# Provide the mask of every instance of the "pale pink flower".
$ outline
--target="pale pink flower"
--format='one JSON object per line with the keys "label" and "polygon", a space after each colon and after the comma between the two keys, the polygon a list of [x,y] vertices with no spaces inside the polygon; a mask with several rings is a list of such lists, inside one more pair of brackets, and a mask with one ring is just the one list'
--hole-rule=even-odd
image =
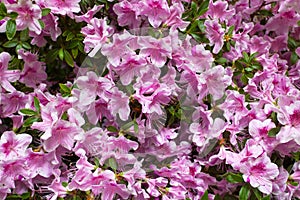
{"label": "pale pink flower", "polygon": [[142,36],[138,38],[138,45],[140,45],[140,51],[139,55],[146,56],[144,57],[150,56],[151,62],[156,66],[160,68],[166,63],[167,59],[167,58],[171,58],[171,54],[172,50],[171,45],[171,38],[169,37],[165,37],[160,39],[156,39],[150,36]]}
{"label": "pale pink flower", "polygon": [[85,49],[84,47],[85,52],[89,52],[92,48],[94,50],[90,52],[90,56],[93,57],[103,45],[105,43],[108,41],[108,37],[112,36],[113,30],[109,25],[107,25],[106,19],[103,19],[93,18],[88,25],[82,28],[81,32],[85,37],[84,41],[83,42],[85,45]]}
{"label": "pale pink flower", "polygon": [[6,159],[17,159],[22,157],[26,155],[26,150],[28,146],[31,142],[32,141],[32,137],[30,135],[26,134],[20,134],[16,135],[13,131],[7,131],[3,133],[0,140],[0,158],[1,160]]}
{"label": "pale pink flower", "polygon": [[111,91],[109,104],[108,107],[108,108],[111,112],[113,116],[116,116],[118,113],[121,120],[125,121],[129,118],[130,112],[129,102],[129,98],[126,94],[121,91],[119,91],[115,86]]}
{"label": "pale pink flower", "polygon": [[5,116],[6,117],[18,111],[22,108],[24,108],[28,100],[28,96],[26,95],[22,92],[17,91],[13,91],[12,93],[1,94],[1,103],[2,111],[1,115]]}
{"label": "pale pink flower", "polygon": [[77,16],[75,16],[75,20],[76,22],[80,22],[85,21],[83,22],[89,23],[93,17],[100,9],[104,7],[104,5],[93,5],[95,6],[91,9],[87,11],[88,12],[83,15]]}
{"label": "pale pink flower", "polygon": [[72,18],[74,18],[74,13],[77,13],[81,11],[79,4],[80,0],[54,0],[48,1],[38,0],[37,3],[38,4],[41,6],[48,8],[50,8],[52,13],[55,14],[63,15],[67,15]]}
{"label": "pale pink flower", "polygon": [[33,5],[31,1],[18,1],[18,4],[14,4],[16,5],[10,7],[11,10],[18,13],[18,16],[16,20],[17,28],[17,30],[23,30],[27,28],[29,28],[30,31],[33,31],[37,33],[38,34],[40,34],[42,30],[42,28],[39,22],[39,21],[42,17],[42,14],[41,9],[38,5],[34,4]]}
{"label": "pale pink flower", "polygon": [[148,17],[148,20],[151,25],[155,28],[158,28],[164,20],[165,20],[169,17],[170,13],[170,9],[166,0],[146,0],[140,2],[140,6],[141,6],[138,12],[139,15],[144,15]]}
{"label": "pale pink flower", "polygon": [[139,24],[141,23],[141,19],[139,18],[137,13],[138,9],[139,9],[138,4],[139,1],[131,1],[125,0],[118,3],[114,4],[113,9],[116,14],[117,14],[118,18],[118,24],[121,26],[127,26],[127,25],[131,28],[138,28]]}
{"label": "pale pink flower", "polygon": [[6,52],[2,52],[0,55],[0,85],[7,91],[11,92],[15,90],[15,89],[11,84],[10,82],[13,82],[18,80],[19,78],[19,70],[8,70],[8,66],[11,56]]}
{"label": "pale pink flower", "polygon": [[224,42],[225,31],[221,26],[218,21],[219,20],[206,20],[204,24],[206,27],[206,34],[210,42],[211,47],[213,44],[214,46],[213,51],[211,51],[215,54],[220,53],[218,52],[222,49]]}
{"label": "pale pink flower", "polygon": [[219,1],[214,1],[216,2],[210,1],[210,3],[208,9],[208,10],[205,14],[210,16],[211,18],[215,19],[222,20],[222,21],[230,19],[235,13],[235,10],[233,9],[228,10],[228,3],[226,1],[222,1],[218,0]]}

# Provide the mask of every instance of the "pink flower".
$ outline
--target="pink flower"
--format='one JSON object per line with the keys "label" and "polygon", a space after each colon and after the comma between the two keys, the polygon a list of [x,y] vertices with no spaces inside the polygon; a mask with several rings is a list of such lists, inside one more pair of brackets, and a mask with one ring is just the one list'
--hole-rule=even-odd
{"label": "pink flower", "polygon": [[168,4],[169,3],[165,0],[146,0],[140,2],[140,9],[138,13],[140,15],[144,15],[148,17],[148,20],[151,25],[155,28],[158,28],[161,24],[162,22],[168,18],[170,14],[170,10]]}
{"label": "pink flower", "polygon": [[300,144],[300,101],[296,101],[296,102],[290,104],[283,107],[283,111],[278,113],[278,121],[283,125],[285,126],[281,127],[280,131],[276,136],[276,137],[280,142],[281,143],[286,143],[292,140],[294,140],[299,146]]}
{"label": "pink flower", "polygon": [[88,25],[82,28],[81,32],[85,37],[84,41],[83,42],[85,45],[84,51],[88,52],[92,49],[94,50],[90,52],[90,56],[93,57],[103,45],[103,44],[107,42],[108,38],[112,35],[113,31],[111,27],[107,25],[106,20],[107,19],[103,19],[93,18]]}
{"label": "pink flower", "polygon": [[136,41],[136,37],[130,34],[129,32],[125,31],[121,34],[117,34],[117,33],[113,35],[113,41],[112,43],[104,44],[101,50],[101,53],[105,56],[106,56],[108,60],[113,66],[117,67],[120,63],[120,61],[122,57],[122,61],[124,56],[128,56],[128,57],[136,55],[136,54],[130,44],[131,43]]}
{"label": "pink flower", "polygon": [[36,59],[38,59],[37,55],[33,54],[29,52],[24,52],[24,50],[20,50],[19,53],[19,55],[25,62],[23,70],[20,75],[20,81],[30,87],[36,88],[38,84],[39,84],[46,80],[47,78],[47,73],[45,72],[46,68],[45,63],[41,62]]}
{"label": "pink flower", "polygon": [[212,18],[215,19],[222,20],[222,21],[230,19],[235,13],[235,10],[233,9],[227,10],[228,8],[228,3],[225,1],[221,1],[220,0],[213,2],[214,1],[210,1],[209,7],[207,13],[206,11],[206,15],[208,15]]}
{"label": "pink flower", "polygon": [[171,58],[171,54],[172,50],[171,45],[171,38],[169,37],[165,37],[160,39],[156,39],[150,36],[142,36],[138,38],[138,45],[140,45],[140,50],[141,48],[139,55],[146,56],[144,57],[150,56],[151,62],[156,66],[160,68],[166,63],[167,59],[167,58]]}
{"label": "pink flower", "polygon": [[274,148],[276,144],[275,141],[276,139],[268,136],[268,131],[276,127],[274,123],[270,121],[272,120],[270,119],[266,119],[266,120],[262,122],[258,120],[254,119],[249,124],[249,132],[252,137],[263,147],[266,152],[271,152]]}
{"label": "pink flower", "polygon": [[77,13],[81,11],[79,4],[80,0],[54,0],[48,1],[38,0],[37,3],[41,6],[48,8],[50,8],[52,13],[54,14],[67,15],[72,18],[74,18],[74,14],[72,13]]}
{"label": "pink flower", "polygon": [[170,7],[170,14],[167,20],[165,20],[164,25],[166,25],[173,28],[170,29],[175,29],[179,28],[181,31],[185,30],[189,23],[188,21],[184,21],[180,18],[182,18],[183,11],[184,13],[184,8],[181,2],[172,2],[172,5]]}
{"label": "pink flower", "polygon": [[249,182],[253,188],[258,188],[262,193],[266,194],[270,194],[272,191],[272,183],[277,176],[279,175],[279,171],[277,165],[271,162],[269,157],[268,157],[266,153],[263,154],[255,159],[249,159],[245,162],[242,163],[240,169],[241,173],[243,173],[243,178],[245,182]]}
{"label": "pink flower", "polygon": [[118,112],[121,120],[126,121],[128,118],[130,114],[129,99],[129,97],[124,93],[120,91],[115,87],[111,90],[112,94],[110,96],[110,100],[109,105],[108,107],[114,117],[115,116],[116,116]]}
{"label": "pink flower", "polygon": [[211,46],[214,45],[213,51],[211,51],[215,54],[220,53],[218,52],[222,49],[224,42],[225,31],[218,22],[218,20],[206,20],[204,24],[206,27],[206,33],[209,40]]}
{"label": "pink flower", "polygon": [[137,13],[139,7],[138,6],[138,2],[140,1],[129,1],[125,0],[118,3],[114,4],[113,9],[116,14],[117,14],[118,18],[118,24],[121,26],[127,26],[127,25],[131,28],[138,28],[138,27],[141,22],[142,21],[138,18]]}
{"label": "pink flower", "polygon": [[[220,65],[218,65],[200,74],[200,82],[199,86],[200,90],[205,91],[204,93],[208,92],[209,93],[212,95],[215,100],[217,100],[223,97],[226,87],[230,85],[231,83],[231,77],[226,74],[225,71],[224,67]],[[203,95],[202,93],[201,96]]]}
{"label": "pink flower", "polygon": [[79,16],[75,16],[75,18],[76,22],[80,22],[85,21],[83,22],[89,23],[93,17],[100,9],[104,7],[104,5],[93,5],[95,6],[91,9],[87,11],[88,12],[83,15]]}
{"label": "pink flower", "polygon": [[17,12],[18,14],[18,16],[16,20],[17,28],[19,30],[23,30],[27,28],[28,27],[30,31],[33,31],[37,33],[38,34],[40,34],[42,30],[42,28],[38,20],[39,20],[42,18],[42,14],[41,9],[38,5],[34,4],[33,5],[31,1],[18,1],[18,4],[11,7],[12,11]]}
{"label": "pink flower", "polygon": [[9,116],[18,111],[22,108],[24,108],[28,100],[28,96],[27,96],[22,92],[16,91],[11,92],[13,93],[1,94],[1,102],[2,112],[1,114],[5,117]]}
{"label": "pink flower", "polygon": [[7,159],[16,159],[21,158],[26,155],[26,150],[28,146],[31,142],[32,141],[32,137],[30,135],[26,134],[20,134],[16,135],[13,131],[7,131],[2,134],[0,142],[0,160]]}
{"label": "pink flower", "polygon": [[11,92],[15,90],[15,89],[11,84],[10,82],[13,82],[18,80],[19,78],[19,70],[7,70],[8,68],[8,64],[11,57],[7,52],[2,52],[0,55],[0,85],[7,91]]}
{"label": "pink flower", "polygon": [[71,150],[74,144],[76,136],[78,136],[82,131],[82,130],[73,124],[67,121],[61,120],[59,120],[52,128],[48,133],[44,133],[41,137],[41,138],[44,142],[43,143],[44,149],[49,152],[53,151],[60,145],[64,147],[69,150]]}

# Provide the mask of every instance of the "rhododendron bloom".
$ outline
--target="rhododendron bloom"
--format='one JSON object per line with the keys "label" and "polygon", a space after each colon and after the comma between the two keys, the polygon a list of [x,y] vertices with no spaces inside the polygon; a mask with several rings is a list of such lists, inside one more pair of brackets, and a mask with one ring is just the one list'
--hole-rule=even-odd
{"label": "rhododendron bloom", "polygon": [[165,0],[146,0],[140,2],[140,9],[138,12],[139,15],[144,15],[148,17],[149,22],[154,28],[158,28],[164,20],[166,20],[170,14],[170,10],[168,4],[169,3]]}
{"label": "rhododendron bloom", "polygon": [[262,192],[266,194],[270,194],[272,191],[272,181],[279,175],[279,171],[277,165],[271,162],[269,157],[264,153],[259,157],[255,159],[249,159],[248,161],[241,163],[240,171],[243,173],[243,178],[245,182],[249,182],[252,186],[256,188],[256,187]]}
{"label": "rhododendron bloom", "polygon": [[80,0],[55,0],[47,1],[37,0],[38,4],[47,8],[50,8],[52,13],[57,14],[63,15],[67,15],[72,18],[73,18],[74,14],[72,13],[77,13],[81,11],[79,4]]}
{"label": "rhododendron bloom", "polygon": [[11,57],[7,52],[2,52],[0,55],[0,83],[2,87],[6,90],[11,92],[15,90],[15,89],[11,84],[10,82],[13,82],[19,79],[19,70],[8,70],[8,64]]}
{"label": "rhododendron bloom", "polygon": [[13,131],[6,131],[1,135],[0,144],[0,160],[7,159],[16,159],[19,157],[25,156],[26,154],[26,150],[28,146],[31,142],[32,141],[32,137],[30,135],[26,134],[20,134],[16,135]]}
{"label": "rhododendron bloom", "polygon": [[109,26],[107,25],[106,20],[107,19],[101,19],[93,18],[87,26],[83,27],[81,32],[85,37],[84,41],[83,42],[85,45],[84,51],[89,52],[93,48],[93,52],[92,50],[89,55],[93,57],[103,45],[103,44],[107,42],[109,36],[113,33],[113,29]]}
{"label": "rhododendron bloom", "polygon": [[206,22],[205,20],[206,32],[207,36],[210,42],[210,45],[214,45],[213,51],[211,51],[215,54],[219,53],[219,52],[223,46],[224,42],[224,39],[225,31],[218,22],[217,20],[207,20]]}

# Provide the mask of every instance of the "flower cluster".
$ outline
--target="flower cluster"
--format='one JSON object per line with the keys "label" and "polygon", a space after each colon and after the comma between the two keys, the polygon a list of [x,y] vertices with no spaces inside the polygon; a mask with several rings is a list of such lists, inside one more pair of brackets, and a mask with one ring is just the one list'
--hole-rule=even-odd
{"label": "flower cluster", "polygon": [[287,200],[300,197],[300,7],[299,0],[257,0],[253,1],[207,0],[198,1],[182,0],[97,0],[54,0],[48,1],[2,0],[0,4],[0,135],[0,199],[12,198],[27,199],[143,199],[270,199]]}

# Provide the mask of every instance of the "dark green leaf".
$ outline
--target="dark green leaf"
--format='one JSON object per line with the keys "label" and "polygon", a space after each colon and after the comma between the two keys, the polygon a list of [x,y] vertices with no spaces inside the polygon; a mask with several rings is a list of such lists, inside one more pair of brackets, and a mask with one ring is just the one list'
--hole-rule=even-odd
{"label": "dark green leaf", "polygon": [[108,131],[113,132],[119,132],[117,128],[113,126],[108,126],[107,129]]}
{"label": "dark green leaf", "polygon": [[45,27],[45,24],[42,20],[38,20],[39,23],[42,29],[46,28]]}
{"label": "dark green leaf", "polygon": [[197,25],[198,23],[198,27],[201,31],[202,32],[204,33],[205,31],[204,21],[200,20],[199,19]]}
{"label": "dark green leaf", "polygon": [[117,170],[118,166],[117,162],[116,162],[115,158],[109,158],[108,161],[109,168],[110,166],[115,172]]}
{"label": "dark green leaf", "polygon": [[250,193],[250,186],[247,184],[246,184],[240,189],[239,194],[239,200],[247,200]]}
{"label": "dark green leaf", "polygon": [[46,56],[46,61],[47,63],[51,63],[56,59],[58,54],[59,54],[59,50],[57,49],[53,49],[49,51]]}
{"label": "dark green leaf", "polygon": [[23,193],[21,196],[22,199],[29,199],[30,197],[30,192],[25,192],[27,193]]}
{"label": "dark green leaf", "polygon": [[7,11],[6,7],[4,3],[0,3],[0,15],[2,16],[6,16],[7,15]]}
{"label": "dark green leaf", "polygon": [[254,53],[252,53],[249,58],[251,62],[259,53],[257,52],[256,52]]}
{"label": "dark green leaf", "polygon": [[244,182],[242,175],[243,174],[228,173],[227,177],[226,175],[226,180],[230,183],[240,183]]}
{"label": "dark green leaf", "polygon": [[18,50],[22,49],[22,47],[23,49],[22,44],[18,44],[15,49],[15,50],[17,54]]}
{"label": "dark green leaf", "polygon": [[208,196],[208,191],[206,191],[201,198],[201,200],[208,200],[209,199]]}
{"label": "dark green leaf", "polygon": [[248,82],[248,79],[246,75],[244,73],[241,77],[241,81],[245,84],[249,83]]}
{"label": "dark green leaf", "polygon": [[209,3],[211,1],[208,0],[206,0],[202,2],[199,8],[198,13],[198,17],[204,14],[208,9]]}
{"label": "dark green leaf", "polygon": [[258,70],[262,70],[262,67],[258,65],[252,65],[251,68]]}
{"label": "dark green leaf", "polygon": [[100,167],[100,163],[98,158],[96,156],[94,160],[95,165],[97,168]]}
{"label": "dark green leaf", "polygon": [[17,18],[18,14],[17,12],[11,12],[10,14],[9,12],[9,17],[14,20]]}
{"label": "dark green leaf", "polygon": [[71,31],[67,36],[66,41],[68,41],[72,40],[75,36]]}
{"label": "dark green leaf", "polygon": [[7,48],[11,48],[17,46],[18,44],[18,42],[16,41],[8,41],[4,43],[3,46],[3,47]]}
{"label": "dark green leaf", "polygon": [[31,117],[29,118],[28,118],[24,121],[23,126],[24,127],[28,127],[32,125],[33,123],[38,121],[40,119],[35,117]]}
{"label": "dark green leaf", "polygon": [[68,183],[66,182],[62,182],[62,186],[65,187],[69,186],[68,185]]}
{"label": "dark green leaf", "polygon": [[231,50],[231,46],[229,42],[226,42],[226,47],[227,51],[230,51]]}
{"label": "dark green leaf", "polygon": [[249,59],[250,61],[248,54],[246,52],[242,52],[244,60],[248,63],[249,63]]}
{"label": "dark green leaf", "polygon": [[293,65],[297,63],[298,59],[298,55],[294,52],[292,52],[290,59],[291,64]]}
{"label": "dark green leaf", "polygon": [[229,27],[227,34],[230,36],[232,36],[233,32],[235,28],[235,26],[233,25]]}
{"label": "dark green leaf", "polygon": [[270,195],[264,197],[260,200],[270,200],[270,198],[271,200]]}
{"label": "dark green leaf", "polygon": [[70,53],[66,50],[64,50],[64,58],[67,64],[72,67],[74,66],[74,62],[73,58]]}
{"label": "dark green leaf", "polygon": [[73,49],[78,46],[78,41],[72,41],[67,45],[67,49]]}
{"label": "dark green leaf", "polygon": [[74,58],[76,58],[78,54],[78,48],[74,49],[71,50],[71,51]]}
{"label": "dark green leaf", "polygon": [[21,113],[29,116],[33,116],[37,114],[34,110],[28,109],[24,108],[26,109],[20,109],[20,111]]}
{"label": "dark green leaf", "polygon": [[261,200],[262,196],[262,193],[256,188],[252,188],[252,190],[257,200]]}
{"label": "dark green leaf", "polygon": [[275,137],[279,132],[281,128],[282,127],[274,127],[276,128],[272,128],[272,129],[268,131],[268,136],[271,137]]}
{"label": "dark green leaf", "polygon": [[6,28],[6,35],[8,39],[9,40],[13,39],[16,33],[16,24],[15,20],[10,19],[10,20],[7,21]]}
{"label": "dark green leaf", "polygon": [[134,121],[134,132],[137,133],[138,133],[139,129],[139,127],[136,121]]}
{"label": "dark green leaf", "polygon": [[47,8],[43,8],[42,11],[42,16],[44,16],[48,15],[51,11],[51,9]]}
{"label": "dark green leaf", "polygon": [[36,97],[34,97],[34,106],[37,112],[40,113],[40,102],[38,98]]}

